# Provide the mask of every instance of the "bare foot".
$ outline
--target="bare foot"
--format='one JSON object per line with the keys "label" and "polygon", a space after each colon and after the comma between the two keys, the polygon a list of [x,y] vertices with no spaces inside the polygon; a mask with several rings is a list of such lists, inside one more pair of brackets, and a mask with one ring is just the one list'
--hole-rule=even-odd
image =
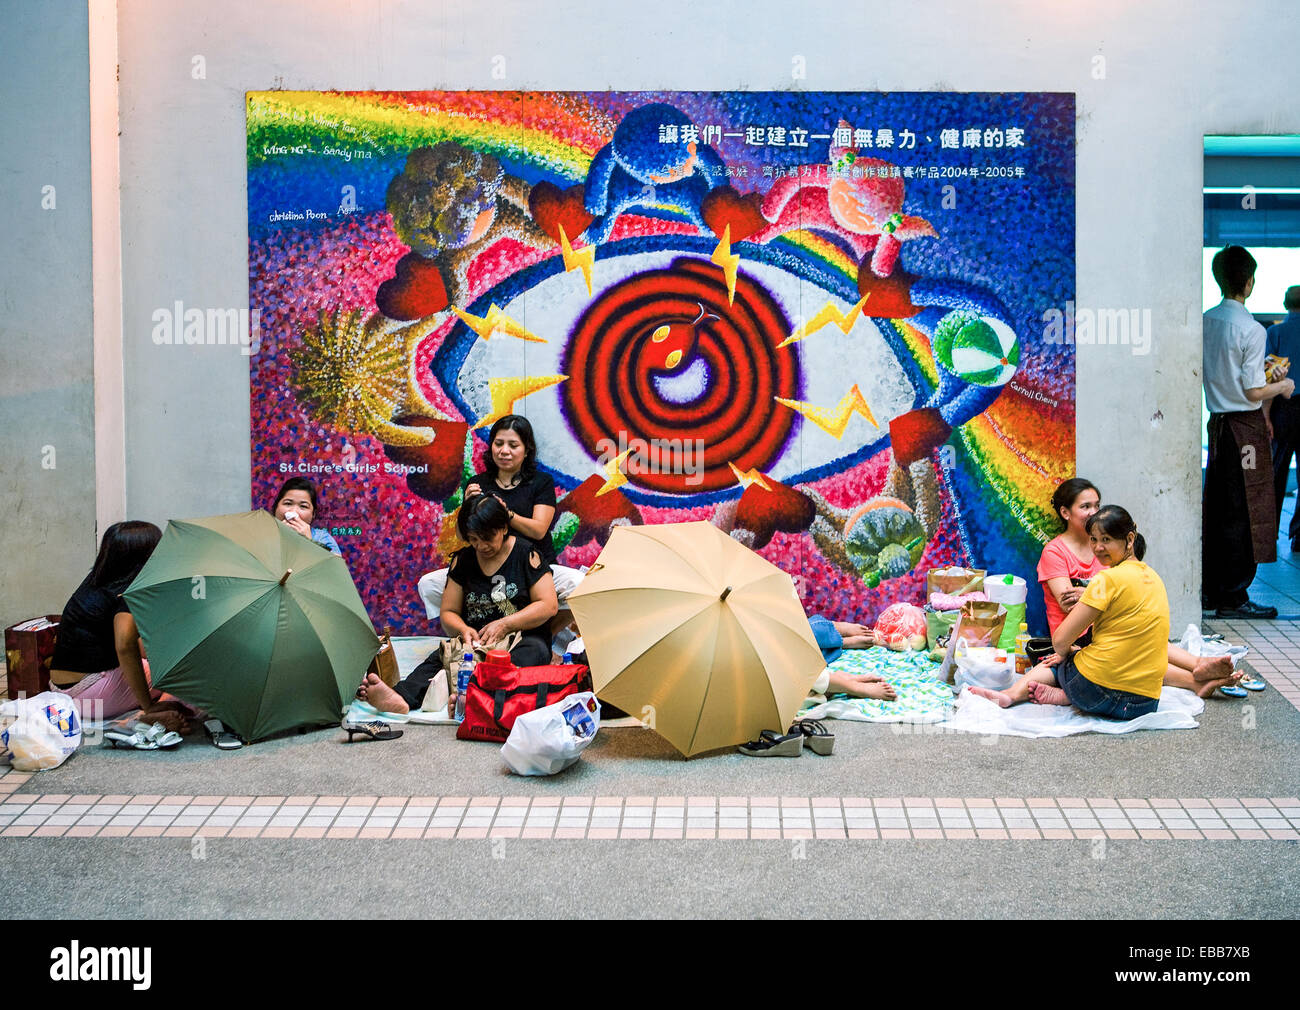
{"label": "bare foot", "polygon": [[1230,655],[1219,657],[1206,657],[1199,659],[1192,672],[1193,679],[1198,682],[1221,681],[1231,676],[1233,668]]}
{"label": "bare foot", "polygon": [[896,700],[897,696],[895,689],[889,683],[882,681],[866,684],[862,688],[862,697],[876,700],[891,701]]}
{"label": "bare foot", "polygon": [[1012,698],[1007,693],[976,686],[973,686],[968,688],[972,694],[991,700],[997,703],[1000,707],[1005,708],[1010,706],[1014,703]]}
{"label": "bare foot", "polygon": [[847,622],[833,622],[833,626],[843,639],[843,647],[850,649],[860,649],[871,648],[877,644],[874,631],[870,626]]}
{"label": "bare foot", "polygon": [[1236,684],[1244,675],[1237,671],[1230,676],[1204,682],[1198,685],[1196,692],[1197,696],[1203,699],[1209,698],[1219,687]]}
{"label": "bare foot", "polygon": [[1071,704],[1063,689],[1038,682],[1031,681],[1026,685],[1030,698],[1034,703],[1042,705],[1067,706]]}
{"label": "bare foot", "polygon": [[358,691],[358,696],[379,711],[400,714],[409,713],[409,705],[394,689],[385,684],[376,674],[368,673],[362,682]]}
{"label": "bare foot", "polygon": [[188,718],[173,707],[155,707],[137,712],[136,721],[148,724],[162,724],[166,730],[178,732],[184,735],[192,731],[192,726]]}
{"label": "bare foot", "polygon": [[869,698],[877,700],[894,700],[897,696],[892,686],[883,680],[880,676],[868,674],[849,674],[833,673],[827,693],[832,694],[841,693],[860,698]]}

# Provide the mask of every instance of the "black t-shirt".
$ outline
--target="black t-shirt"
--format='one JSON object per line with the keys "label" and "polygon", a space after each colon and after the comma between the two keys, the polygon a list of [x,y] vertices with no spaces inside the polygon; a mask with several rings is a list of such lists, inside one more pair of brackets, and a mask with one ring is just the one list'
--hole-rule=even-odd
{"label": "black t-shirt", "polygon": [[[554,508],[556,504],[555,489],[551,478],[538,471],[531,479],[522,479],[518,485],[510,489],[501,488],[494,478],[485,473],[476,474],[467,484],[477,484],[484,493],[499,497],[511,511],[527,519],[532,517],[535,506],[542,505]],[[547,534],[535,543],[545,565],[556,564],[556,555],[548,526]],[[554,515],[550,524],[554,526]]]}
{"label": "black t-shirt", "polygon": [[98,587],[91,585],[89,574],[64,607],[51,664],[52,669],[84,673],[103,672],[120,666],[115,646],[113,623],[115,615],[130,611],[121,593],[125,586]]}
{"label": "black t-shirt", "polygon": [[[538,549],[526,538],[515,534],[515,543],[509,555],[499,569],[489,577],[483,574],[474,548],[464,548],[456,552],[448,576],[463,589],[462,619],[477,631],[492,622],[510,616],[531,604],[530,589],[542,577],[551,574],[546,563],[534,564],[531,559]],[[523,632],[528,636],[545,635],[547,630],[544,626]]]}

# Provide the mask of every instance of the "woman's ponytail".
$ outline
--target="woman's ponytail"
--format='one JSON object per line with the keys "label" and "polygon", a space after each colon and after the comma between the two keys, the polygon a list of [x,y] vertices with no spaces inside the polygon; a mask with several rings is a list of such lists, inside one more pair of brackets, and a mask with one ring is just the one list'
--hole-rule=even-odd
{"label": "woman's ponytail", "polygon": [[1142,560],[1146,552],[1146,540],[1137,530],[1136,524],[1127,510],[1117,505],[1108,505],[1103,506],[1088,519],[1085,528],[1090,535],[1095,528],[1115,540],[1125,541],[1129,534],[1134,534],[1133,555],[1137,560]]}

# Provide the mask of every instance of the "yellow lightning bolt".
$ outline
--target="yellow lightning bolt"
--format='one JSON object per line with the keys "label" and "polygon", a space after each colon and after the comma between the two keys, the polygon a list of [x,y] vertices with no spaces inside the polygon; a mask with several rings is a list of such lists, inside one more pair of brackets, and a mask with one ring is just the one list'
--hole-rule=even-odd
{"label": "yellow lightning bolt", "polygon": [[607,478],[604,484],[596,493],[596,498],[627,483],[628,479],[621,469],[621,465],[626,459],[632,450],[629,448],[607,463],[604,468]]}
{"label": "yellow lightning bolt", "polygon": [[727,282],[729,305],[733,304],[737,272],[740,256],[731,253],[730,240],[730,228],[729,224],[724,227],[724,234],[711,256],[711,261],[722,268]]}
{"label": "yellow lightning bolt", "polygon": [[545,388],[559,384],[567,379],[567,375],[555,375],[551,376],[499,378],[491,379],[489,385],[491,404],[491,411],[474,425],[475,429],[489,426],[501,418],[513,413],[516,401]]}
{"label": "yellow lightning bolt", "polygon": [[852,329],[870,296],[869,292],[845,315],[830,301],[807,323],[796,328],[778,347],[783,347],[801,340],[824,327],[831,324],[838,325],[841,331],[846,334]]}
{"label": "yellow lightning bolt", "polygon": [[805,418],[837,439],[841,439],[853,414],[860,414],[874,426],[880,428],[865,401],[858,385],[854,384],[834,408],[822,408],[808,403],[784,399],[777,397],[778,402],[802,414]]}
{"label": "yellow lightning bolt", "polygon": [[763,474],[756,469],[752,468],[746,472],[742,473],[737,466],[729,460],[728,464],[738,482],[746,489],[752,484],[758,484],[763,490],[771,490]]}
{"label": "yellow lightning bolt", "polygon": [[545,338],[533,334],[512,318],[504,314],[500,307],[493,303],[485,317],[475,316],[453,306],[452,310],[465,324],[483,340],[489,340],[492,332],[501,332],[529,342],[548,342]]}
{"label": "yellow lightning bolt", "polygon": [[595,246],[589,246],[577,251],[573,250],[562,225],[559,226],[563,260],[566,273],[572,271],[575,267],[581,270],[584,276],[589,296],[592,294],[592,270],[594,262]]}

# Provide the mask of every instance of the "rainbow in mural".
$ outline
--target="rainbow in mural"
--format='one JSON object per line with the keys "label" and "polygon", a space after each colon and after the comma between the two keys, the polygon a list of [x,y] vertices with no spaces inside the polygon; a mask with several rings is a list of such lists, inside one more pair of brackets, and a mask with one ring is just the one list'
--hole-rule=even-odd
{"label": "rainbow in mural", "polygon": [[[375,624],[409,635],[429,629],[415,582],[447,561],[464,478],[481,460],[490,423],[510,411],[528,416],[538,434],[540,468],[554,480],[559,501],[552,537],[564,565],[590,565],[616,524],[707,519],[793,574],[808,611],[870,622],[891,601],[921,601],[927,569],[957,563],[1032,576],[1042,544],[1058,530],[1047,504],[1056,482],[1074,473],[1074,346],[1044,341],[1043,312],[1074,298],[1074,98],[1072,94],[556,92],[274,92],[247,94],[250,308],[260,312],[261,345],[251,369],[254,502],[265,505],[286,475],[311,476],[321,487],[320,523],[337,537]],[[1040,624],[1042,601],[1030,593],[1030,620]]]}

